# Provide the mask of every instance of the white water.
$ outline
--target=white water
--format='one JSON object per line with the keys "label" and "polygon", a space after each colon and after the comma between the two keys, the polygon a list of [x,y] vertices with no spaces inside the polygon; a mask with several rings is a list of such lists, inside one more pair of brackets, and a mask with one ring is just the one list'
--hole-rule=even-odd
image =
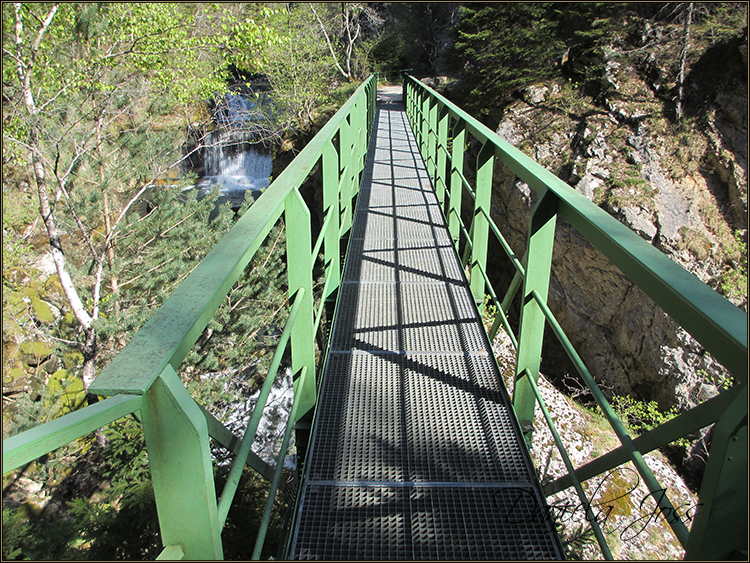
{"label": "white water", "polygon": [[240,127],[254,121],[258,121],[263,119],[263,114],[259,110],[257,102],[246,97],[240,94],[228,93],[225,98],[217,114],[217,117],[220,124],[232,127]]}
{"label": "white water", "polygon": [[[272,466],[276,465],[283,437],[294,400],[291,370],[282,368],[271,389],[251,449],[260,457]],[[223,373],[201,374],[202,379],[222,378],[224,382],[224,390],[236,395],[236,400],[224,405],[212,413],[228,428],[236,435],[242,437],[258,400],[260,389],[251,395],[246,394],[247,385],[240,383],[235,379],[236,373]],[[293,452],[293,437],[285,461],[285,466],[291,468],[296,467],[296,456]],[[219,464],[231,463],[229,458]]]}
{"label": "white water", "polygon": [[219,202],[229,201],[234,208],[240,207],[249,191],[255,200],[269,184],[272,168],[271,152],[257,141],[257,135],[247,127],[258,118],[254,103],[242,95],[228,94],[223,109],[217,115],[218,122],[228,127],[210,133],[206,138],[202,152],[205,166],[205,175],[196,186],[205,195],[217,186],[220,194]]}

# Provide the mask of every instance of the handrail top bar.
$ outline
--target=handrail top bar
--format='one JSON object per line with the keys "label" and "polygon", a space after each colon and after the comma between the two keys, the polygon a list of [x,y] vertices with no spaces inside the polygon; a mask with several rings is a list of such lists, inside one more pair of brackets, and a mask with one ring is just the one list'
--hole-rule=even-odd
{"label": "handrail top bar", "polygon": [[741,382],[747,383],[748,359],[748,321],[747,314],[596,205],[584,196],[452,102],[412,76],[406,74],[406,82],[417,85],[447,107],[456,118],[463,120],[466,129],[480,141],[494,143],[496,156],[540,196],[546,191],[554,193],[559,200],[558,212],[667,313],[694,337]]}
{"label": "handrail top bar", "polygon": [[126,394],[143,394],[168,364],[177,371],[180,364],[199,337],[205,325],[214,313],[281,215],[287,196],[301,185],[318,161],[326,143],[330,142],[364,90],[374,83],[373,74],[357,88],[347,101],[269,186],[227,233],[165,301],[147,322],[112,360],[92,383],[88,391],[101,395]]}
{"label": "handrail top bar", "polygon": [[56,449],[120,418],[140,409],[142,398],[131,395],[118,395],[103,400],[12,436],[3,439],[2,469],[4,474]]}

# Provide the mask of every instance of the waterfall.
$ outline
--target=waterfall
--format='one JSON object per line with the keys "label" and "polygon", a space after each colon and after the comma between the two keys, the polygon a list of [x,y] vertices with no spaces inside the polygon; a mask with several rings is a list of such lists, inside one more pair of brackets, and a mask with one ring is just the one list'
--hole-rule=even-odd
{"label": "waterfall", "polygon": [[217,120],[226,127],[210,132],[203,141],[202,154],[204,166],[204,176],[196,186],[202,194],[206,194],[216,187],[219,188],[219,203],[229,201],[234,209],[241,206],[248,190],[256,200],[269,183],[272,167],[271,151],[258,141],[258,133],[246,126],[257,119],[255,104],[244,96],[229,93],[217,114]]}
{"label": "waterfall", "polygon": [[229,92],[225,97],[217,112],[217,119],[221,124],[236,127],[244,125],[249,122],[256,121],[262,117],[256,102],[241,94]]}

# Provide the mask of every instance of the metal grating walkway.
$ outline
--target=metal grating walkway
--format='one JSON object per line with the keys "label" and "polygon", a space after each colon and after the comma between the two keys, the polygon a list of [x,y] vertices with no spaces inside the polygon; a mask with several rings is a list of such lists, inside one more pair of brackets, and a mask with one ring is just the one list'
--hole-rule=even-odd
{"label": "metal grating walkway", "polygon": [[291,556],[297,559],[431,559],[560,559],[560,552],[554,533],[540,509],[542,503],[531,466],[471,296],[405,114],[400,104],[378,105],[374,135],[357,207],[336,313],[292,539]]}

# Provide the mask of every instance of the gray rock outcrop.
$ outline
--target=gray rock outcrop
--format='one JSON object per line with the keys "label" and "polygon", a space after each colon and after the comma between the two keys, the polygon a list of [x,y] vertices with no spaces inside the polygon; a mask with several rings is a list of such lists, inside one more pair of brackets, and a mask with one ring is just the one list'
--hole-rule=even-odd
{"label": "gray rock outcrop", "polygon": [[[679,128],[664,117],[654,76],[617,61],[615,49],[608,50],[604,67],[607,94],[598,102],[587,101],[570,83],[541,84],[526,88],[518,100],[506,108],[496,133],[521,149],[710,286],[721,289],[725,275],[737,262],[735,236],[747,238],[747,90],[735,83],[717,92],[705,114],[706,126],[702,130]],[[550,294],[550,306],[593,374],[608,393],[658,401],[662,408],[689,408],[716,394],[729,375],[706,351],[574,229],[559,220],[556,238]],[[530,213],[538,197],[505,166],[496,162],[492,214],[518,256],[524,255]],[[565,377],[572,368],[561,349],[550,343],[544,351],[545,371],[552,379]],[[489,264],[502,287],[510,281],[502,257],[492,256]],[[728,297],[747,311],[747,298],[724,291]]]}

